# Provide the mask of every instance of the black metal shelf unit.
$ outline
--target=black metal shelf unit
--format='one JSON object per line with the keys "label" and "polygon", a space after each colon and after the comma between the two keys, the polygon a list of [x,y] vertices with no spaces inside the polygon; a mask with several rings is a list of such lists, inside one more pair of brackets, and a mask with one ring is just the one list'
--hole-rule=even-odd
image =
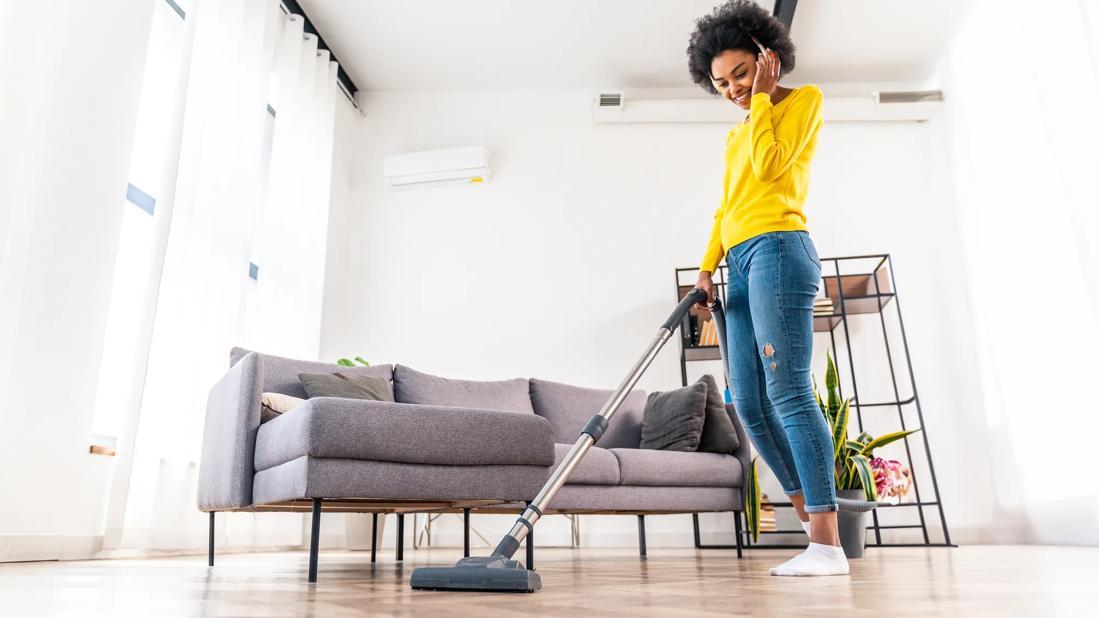
{"label": "black metal shelf unit", "polygon": [[[874,254],[821,259],[823,288],[833,307],[831,313],[814,313],[814,333],[826,339],[840,377],[840,397],[848,397],[843,390],[848,386],[859,433],[872,423],[874,435],[909,428],[913,410],[920,431],[890,446],[903,444],[903,457],[911,472],[914,501],[883,505],[872,513],[872,524],[866,529],[873,532],[873,541],[868,540],[867,547],[952,546],[930,450],[928,434],[918,394],[890,254]],[[864,376],[882,370],[882,364],[871,365],[860,355],[864,393],[877,384],[884,384],[886,394],[862,403],[852,339],[861,334],[862,343],[868,343],[866,331],[852,330],[852,323],[879,322],[888,378],[882,372],[871,382]],[[709,312],[691,309],[680,330],[680,360],[682,383],[688,385],[688,363],[699,361],[720,361],[719,347],[698,345],[706,321],[710,319]],[[677,268],[675,272],[677,298],[681,298],[694,286],[698,272],[696,268]],[[921,529],[923,543],[883,540],[883,530]],[[752,543],[748,530],[737,530],[745,547],[768,548],[800,548],[804,545]],[[727,273],[722,263],[714,274],[715,294],[724,299],[726,295]],[[932,538],[924,510],[934,506],[941,526],[941,537]],[[737,545],[704,545],[699,542],[697,514],[694,518],[696,546],[702,548],[733,548]],[[913,513],[919,521],[887,519],[886,513]],[[903,368],[898,379],[897,342],[898,336],[903,350]],[[767,531],[766,535],[805,534],[799,529]],[[931,495],[921,488],[921,480],[930,482]],[[790,502],[771,502],[772,506],[790,508]],[[896,409],[896,418],[891,421],[886,413],[889,408]],[[914,450],[912,441],[919,442]]]}

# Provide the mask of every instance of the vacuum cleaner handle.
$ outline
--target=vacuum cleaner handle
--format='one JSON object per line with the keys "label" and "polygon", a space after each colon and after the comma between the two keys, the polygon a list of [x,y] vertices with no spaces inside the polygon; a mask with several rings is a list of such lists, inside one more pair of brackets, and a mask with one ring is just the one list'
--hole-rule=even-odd
{"label": "vacuum cleaner handle", "polygon": [[705,302],[707,299],[707,295],[705,291],[696,287],[691,290],[681,301],[669,317],[662,327],[670,331],[674,331],[676,327],[683,319],[693,305]]}
{"label": "vacuum cleaner handle", "polygon": [[604,405],[600,412],[591,418],[583,429],[579,438],[534,499],[529,503],[509,532],[494,549],[493,556],[510,558],[536,522],[541,516],[545,507],[564,484],[571,472],[591,447],[604,433],[612,416],[618,409],[643,373],[686,316],[693,305],[706,302],[708,296],[703,289],[693,288],[680,302],[662,326],[644,353]]}

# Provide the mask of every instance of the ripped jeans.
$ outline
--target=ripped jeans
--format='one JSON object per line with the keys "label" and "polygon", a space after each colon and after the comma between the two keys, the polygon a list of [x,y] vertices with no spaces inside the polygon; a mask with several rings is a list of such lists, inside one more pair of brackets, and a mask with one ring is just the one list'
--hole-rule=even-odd
{"label": "ripped jeans", "polygon": [[788,497],[804,493],[806,513],[837,511],[834,471],[833,444],[827,423],[815,400],[810,369],[813,341],[813,302],[820,285],[821,265],[814,245],[807,232],[796,231],[764,233],[733,246],[727,254],[728,282],[726,304],[727,344],[730,380],[735,408],[758,453],[774,473]]}

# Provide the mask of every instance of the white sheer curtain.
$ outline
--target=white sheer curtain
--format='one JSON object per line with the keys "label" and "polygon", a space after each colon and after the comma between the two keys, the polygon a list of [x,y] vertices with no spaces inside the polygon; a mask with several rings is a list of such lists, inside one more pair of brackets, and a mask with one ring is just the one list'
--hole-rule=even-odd
{"label": "white sheer curtain", "polygon": [[259,265],[260,271],[242,329],[242,343],[256,349],[297,358],[316,358],[319,348],[333,145],[332,141],[336,91],[336,63],[328,61],[328,51],[317,51],[317,39],[311,35],[301,38],[302,22],[296,18],[286,24],[293,36],[283,36],[277,45],[275,59],[275,83],[271,93],[276,114],[270,157],[268,197],[257,228],[253,262]]}
{"label": "white sheer curtain", "polygon": [[[15,497],[0,513],[0,559],[56,559],[65,552],[65,539],[92,537],[100,531],[102,494],[111,459],[88,454],[91,421],[90,402],[94,399],[131,150],[144,61],[140,51],[146,48],[153,6],[148,0],[119,0],[102,3],[39,0],[0,3],[0,390],[5,396],[0,411],[0,493]],[[60,537],[61,541],[49,548],[35,539]],[[70,375],[57,381],[56,368]],[[19,549],[23,534],[29,543]]]}
{"label": "white sheer curtain", "polygon": [[[318,351],[336,82],[334,65],[312,35],[305,35],[300,17],[285,15],[276,0],[201,0],[188,18],[196,20],[184,113],[173,208],[154,322],[132,465],[115,476],[125,486],[108,508],[124,515],[118,540],[106,548],[177,549],[204,544],[206,519],[195,507],[197,468],[207,392],[227,368],[229,347],[240,344],[313,358]],[[220,529],[219,545],[283,545],[300,543],[299,516],[252,520],[252,515],[238,514]],[[257,279],[250,278],[250,262],[259,266]],[[273,128],[268,106],[275,111]]]}
{"label": "white sheer curtain", "polygon": [[[974,314],[973,351],[981,366],[987,436],[999,509],[994,529],[1003,531],[998,540],[1099,545],[1099,486],[1094,479],[1094,441],[1099,429],[1093,384],[1099,369],[1095,351],[1099,346],[1099,211],[1096,207],[1094,178],[1099,167],[1099,118],[1095,113],[1099,92],[1099,11],[1091,1],[1049,0],[1039,10],[1058,19],[1056,28],[1036,27],[1031,19],[1034,6],[1021,0],[979,0],[957,34],[944,64],[944,89],[959,212]],[[1053,56],[1032,50],[1057,50]]]}

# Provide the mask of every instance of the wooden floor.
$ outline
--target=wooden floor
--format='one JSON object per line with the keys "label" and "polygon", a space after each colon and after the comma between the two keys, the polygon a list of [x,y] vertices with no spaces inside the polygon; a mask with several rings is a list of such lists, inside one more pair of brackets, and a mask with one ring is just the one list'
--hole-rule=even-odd
{"label": "wooden floor", "polygon": [[647,561],[640,561],[632,549],[539,549],[535,560],[545,588],[536,594],[443,593],[411,590],[407,581],[413,567],[424,565],[450,566],[461,554],[451,549],[408,550],[404,566],[394,563],[389,552],[371,569],[368,553],[328,551],[321,554],[319,584],[305,584],[306,552],[219,555],[217,567],[207,568],[204,556],[168,558],[0,564],[0,615],[6,618],[52,616],[463,616],[524,617],[532,615],[621,617],[758,615],[763,616],[1099,616],[1099,548],[1032,546],[970,546],[953,549],[913,548],[870,549],[865,559],[853,561],[850,576],[819,578],[781,578],[768,576],[767,568],[795,551],[754,549],[739,561],[731,550],[651,549]]}

